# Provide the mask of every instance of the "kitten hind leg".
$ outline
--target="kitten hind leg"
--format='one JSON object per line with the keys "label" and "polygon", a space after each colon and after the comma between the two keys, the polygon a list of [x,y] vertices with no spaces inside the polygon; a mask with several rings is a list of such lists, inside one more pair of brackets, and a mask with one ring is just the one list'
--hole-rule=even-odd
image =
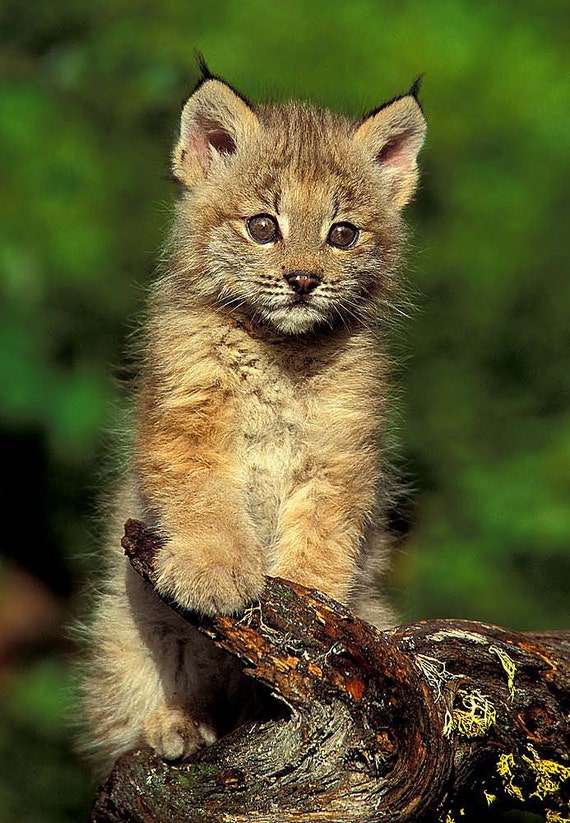
{"label": "kitten hind leg", "polygon": [[213,723],[209,719],[212,707],[211,695],[220,689],[218,652],[208,638],[203,637],[161,602],[153,591],[127,565],[124,577],[125,587],[116,587],[101,597],[95,621],[91,628],[92,659],[83,679],[83,710],[89,727],[84,736],[83,748],[101,775],[108,772],[120,755],[141,745],[150,745],[166,759],[178,759],[213,741],[216,737]]}

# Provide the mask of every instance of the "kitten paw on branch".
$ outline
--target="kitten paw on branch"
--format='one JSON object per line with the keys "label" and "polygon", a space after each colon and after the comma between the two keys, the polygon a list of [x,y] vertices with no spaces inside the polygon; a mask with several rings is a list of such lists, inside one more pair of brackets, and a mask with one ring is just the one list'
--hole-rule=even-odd
{"label": "kitten paw on branch", "polygon": [[[97,793],[89,823],[235,821],[262,823],[310,820],[337,823],[370,823],[387,819],[393,823],[423,819],[456,822],[479,811],[519,808],[543,814],[550,823],[560,823],[570,817],[570,632],[519,634],[485,624],[459,620],[430,620],[381,633],[326,596],[279,579],[269,579],[261,600],[239,617],[200,618],[201,630],[218,646],[241,660],[253,683],[263,683],[286,708],[267,721],[247,723],[180,764],[167,764],[146,748],[124,755]],[[127,521],[124,546],[133,566],[152,587],[155,579],[153,563],[157,546],[152,534],[136,521]],[[184,618],[196,623],[198,618],[175,607]]]}

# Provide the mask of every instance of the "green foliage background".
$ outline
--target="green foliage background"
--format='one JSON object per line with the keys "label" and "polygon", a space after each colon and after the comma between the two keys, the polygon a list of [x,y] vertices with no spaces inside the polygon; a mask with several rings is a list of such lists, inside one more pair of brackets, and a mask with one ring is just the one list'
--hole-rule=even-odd
{"label": "green foliage background", "polygon": [[[194,47],[204,52],[212,68],[253,99],[301,97],[357,115],[407,88],[418,74],[426,73],[422,98],[431,130],[423,158],[423,186],[409,217],[414,226],[409,277],[417,308],[398,335],[398,378],[402,399],[398,433],[401,471],[408,477],[407,535],[391,583],[405,618],[464,616],[517,628],[567,627],[570,581],[570,280],[567,261],[570,191],[570,95],[568,45],[570,7],[565,0],[484,3],[473,0],[338,0],[273,3],[250,0],[202,3],[177,0],[60,0],[50,3],[4,0],[0,9],[0,163],[0,428],[4,443],[30,444],[31,464],[4,470],[25,502],[40,464],[44,472],[45,544],[31,545],[21,533],[16,538],[21,560],[50,546],[62,556],[75,590],[96,564],[86,559],[94,548],[89,521],[105,429],[112,425],[113,371],[119,364],[163,238],[174,193],[166,178],[180,105],[195,81]],[[0,705],[0,823],[61,823],[83,819],[91,789],[71,753],[66,721],[73,704],[64,656],[48,649],[20,660]]]}

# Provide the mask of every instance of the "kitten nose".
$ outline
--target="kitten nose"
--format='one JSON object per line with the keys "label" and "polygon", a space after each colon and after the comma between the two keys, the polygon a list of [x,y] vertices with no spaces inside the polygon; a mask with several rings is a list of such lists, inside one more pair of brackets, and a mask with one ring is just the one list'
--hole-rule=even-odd
{"label": "kitten nose", "polygon": [[299,271],[295,271],[284,275],[285,279],[295,293],[302,294],[307,294],[313,291],[319,284],[321,282],[321,278],[315,273]]}

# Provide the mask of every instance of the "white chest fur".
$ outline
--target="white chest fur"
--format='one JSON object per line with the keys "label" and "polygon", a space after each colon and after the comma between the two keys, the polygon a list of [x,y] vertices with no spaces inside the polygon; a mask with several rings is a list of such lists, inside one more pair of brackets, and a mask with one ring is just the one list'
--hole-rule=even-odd
{"label": "white chest fur", "polygon": [[293,483],[299,467],[306,458],[307,446],[306,432],[308,412],[307,386],[300,380],[284,370],[279,362],[272,358],[271,353],[261,352],[259,357],[247,358],[242,351],[242,358],[234,366],[234,375],[238,378],[234,396],[235,421],[234,440],[243,487],[244,504],[258,536],[270,555],[276,532],[280,508]]}

